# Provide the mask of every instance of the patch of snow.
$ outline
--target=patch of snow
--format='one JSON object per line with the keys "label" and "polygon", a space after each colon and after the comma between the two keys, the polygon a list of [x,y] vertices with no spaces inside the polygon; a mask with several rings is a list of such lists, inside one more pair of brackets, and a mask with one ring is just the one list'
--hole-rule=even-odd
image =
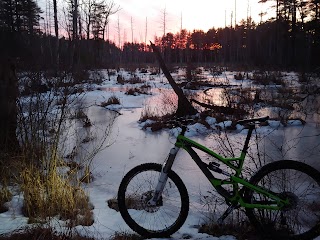
{"label": "patch of snow", "polygon": [[211,117],[207,116],[209,117],[206,117],[205,121],[212,127],[214,127],[217,121],[216,118]]}
{"label": "patch of snow", "polygon": [[293,126],[299,126],[303,125],[301,121],[302,120],[289,120],[287,123],[288,125]]}
{"label": "patch of snow", "polygon": [[156,121],[148,119],[146,121],[139,123],[139,125],[141,128],[145,128],[144,127],[152,124],[156,122]]}
{"label": "patch of snow", "polygon": [[190,125],[188,126],[187,131],[185,134],[186,137],[190,137],[198,135],[202,135],[206,133],[208,133],[208,129],[202,124],[198,123],[194,123],[196,124]]}
{"label": "patch of snow", "polygon": [[240,124],[238,124],[237,123],[236,128],[238,131],[242,131],[244,128],[244,126]]}
{"label": "patch of snow", "polygon": [[276,120],[268,120],[268,122],[269,126],[275,128],[283,126],[280,121]]}
{"label": "patch of snow", "polygon": [[224,121],[219,123],[216,125],[222,128],[220,129],[224,129],[231,126],[232,125],[232,121]]}

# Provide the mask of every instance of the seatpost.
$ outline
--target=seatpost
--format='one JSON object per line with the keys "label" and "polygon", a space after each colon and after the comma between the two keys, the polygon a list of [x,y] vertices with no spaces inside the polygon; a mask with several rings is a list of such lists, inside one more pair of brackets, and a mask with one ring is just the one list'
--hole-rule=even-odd
{"label": "seatpost", "polygon": [[183,137],[187,129],[187,126],[186,125],[182,125],[180,126],[182,130],[180,134],[181,135],[183,135]]}
{"label": "seatpost", "polygon": [[246,154],[249,147],[249,142],[252,135],[252,133],[255,128],[255,124],[254,123],[250,123],[248,124],[249,128],[248,133],[244,144],[242,152]]}

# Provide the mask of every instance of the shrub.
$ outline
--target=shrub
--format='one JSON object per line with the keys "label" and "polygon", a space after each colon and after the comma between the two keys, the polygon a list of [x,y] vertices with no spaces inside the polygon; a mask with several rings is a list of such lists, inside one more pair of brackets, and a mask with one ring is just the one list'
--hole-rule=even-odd
{"label": "shrub", "polygon": [[101,103],[101,106],[104,107],[115,104],[120,104],[120,100],[119,98],[115,96],[110,96],[112,97],[109,97],[107,101]]}
{"label": "shrub", "polygon": [[87,118],[87,114],[81,109],[77,109],[71,117],[73,119],[83,119]]}
{"label": "shrub", "polygon": [[104,78],[104,77],[101,71],[95,70],[93,71],[91,71],[90,74],[90,83],[101,84],[103,82]]}
{"label": "shrub", "polygon": [[236,80],[243,80],[244,79],[244,75],[240,72],[236,74],[235,73],[234,78]]}
{"label": "shrub", "polygon": [[123,76],[119,75],[117,77],[117,82],[122,85],[125,83],[125,80]]}

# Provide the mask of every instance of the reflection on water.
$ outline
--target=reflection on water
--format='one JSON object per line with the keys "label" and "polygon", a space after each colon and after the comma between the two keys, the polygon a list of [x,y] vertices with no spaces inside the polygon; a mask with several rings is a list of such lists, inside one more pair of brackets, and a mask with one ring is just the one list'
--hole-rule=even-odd
{"label": "reflection on water", "polygon": [[[243,118],[257,116],[270,116],[270,118],[280,120],[284,123],[288,119],[300,119],[308,123],[316,124],[318,127],[320,124],[320,97],[316,96],[316,97],[311,96],[309,97],[293,96],[291,100],[289,96],[281,96],[277,93],[275,93],[276,89],[270,88],[261,90],[260,88],[256,87],[245,88],[237,87],[216,87],[208,89],[194,91],[192,90],[183,90],[189,99],[195,99],[204,103],[219,106],[229,106],[229,107],[246,109],[250,116],[243,116]],[[177,105],[177,97],[171,88],[167,89],[152,89],[154,96],[147,101],[148,106],[159,108],[159,106]],[[258,95],[259,101],[255,100]],[[260,92],[257,94],[257,89]]]}

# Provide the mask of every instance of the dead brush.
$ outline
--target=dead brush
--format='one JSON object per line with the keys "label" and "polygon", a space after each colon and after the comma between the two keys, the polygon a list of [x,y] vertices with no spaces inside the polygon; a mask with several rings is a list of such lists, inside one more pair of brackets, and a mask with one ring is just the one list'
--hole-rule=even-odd
{"label": "dead brush", "polygon": [[149,94],[148,90],[147,92],[148,89],[144,88],[139,88],[135,87],[133,88],[127,88],[125,94],[127,95],[131,95],[136,96],[140,94]]}
{"label": "dead brush", "polygon": [[210,235],[219,237],[225,235],[232,235],[237,237],[237,239],[242,240],[262,240],[257,233],[247,222],[243,221],[241,222],[233,222],[222,224],[222,225],[214,223],[202,225],[199,230],[200,233],[206,233]]}
{"label": "dead brush", "polygon": [[111,238],[111,240],[141,240],[146,239],[136,234],[129,233],[125,232],[116,232]]}
{"label": "dead brush", "polygon": [[117,82],[122,85],[125,83],[125,80],[123,76],[119,75],[117,77]]}
{"label": "dead brush", "polygon": [[32,240],[41,240],[45,239],[56,240],[94,240],[94,238],[90,237],[82,236],[78,233],[73,231],[68,230],[65,232],[58,231],[51,227],[50,226],[36,225],[37,226],[28,227],[21,229],[19,229],[13,232],[6,234],[1,234],[0,239],[1,240],[23,240],[27,239]]}
{"label": "dead brush", "polygon": [[139,121],[144,122],[149,119],[149,120],[153,120],[154,122],[145,125],[144,128],[151,127],[151,131],[156,131],[161,129],[165,127],[167,127],[166,121],[173,118],[174,117],[177,107],[177,105],[178,99],[176,95],[170,91],[161,91],[161,96],[159,102],[147,102],[143,107]]}

